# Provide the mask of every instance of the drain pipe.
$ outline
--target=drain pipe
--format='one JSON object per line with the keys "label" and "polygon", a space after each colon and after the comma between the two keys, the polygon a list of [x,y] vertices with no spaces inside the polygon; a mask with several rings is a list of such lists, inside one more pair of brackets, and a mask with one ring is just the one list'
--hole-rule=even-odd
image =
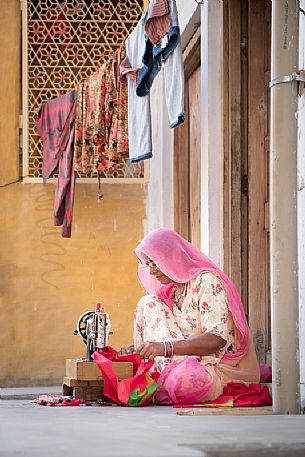
{"label": "drain pipe", "polygon": [[297,0],[272,0],[272,33],[271,56],[271,120],[270,183],[270,201],[271,297],[272,377],[273,413],[284,414],[300,413],[299,390],[299,371],[298,308],[297,238],[297,94],[298,46],[299,6]]}

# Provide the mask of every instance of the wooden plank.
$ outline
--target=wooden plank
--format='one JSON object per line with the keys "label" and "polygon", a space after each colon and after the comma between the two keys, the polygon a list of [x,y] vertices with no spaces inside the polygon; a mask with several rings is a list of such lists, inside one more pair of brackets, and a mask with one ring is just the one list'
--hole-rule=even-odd
{"label": "wooden plank", "polygon": [[247,317],[248,315],[248,1],[241,1],[241,79],[241,163],[241,292],[241,297]]}
{"label": "wooden plank", "polygon": [[[88,387],[89,385],[88,381],[82,381],[72,378],[68,377],[64,377],[63,380],[63,385],[65,385],[69,387]],[[102,382],[101,380],[100,382]]]}
{"label": "wooden plank", "polygon": [[100,387],[73,387],[73,397],[78,398],[80,398],[86,401],[93,401],[105,398],[103,394],[103,389]]}
{"label": "wooden plank", "polygon": [[[266,177],[267,182],[266,185],[266,203],[269,207],[269,190],[270,148],[270,97],[269,82],[271,78],[271,4],[271,0],[265,0],[265,25],[266,29],[265,50],[265,96],[267,107],[265,114],[265,129],[267,133],[265,137],[265,155]],[[271,352],[271,305],[270,272],[270,235],[269,230],[266,230],[266,225],[270,226],[270,221],[266,221],[266,211],[265,214],[266,245],[266,289],[266,303],[265,307],[266,323],[266,348],[267,352],[266,357],[266,362],[268,359],[268,352]],[[269,212],[268,217],[269,219]]]}
{"label": "wooden plank", "polygon": [[[99,368],[95,362],[88,362],[81,359],[66,359],[66,377],[81,381],[97,381],[103,379],[102,374]],[[125,379],[133,376],[133,364],[129,362],[113,362],[112,364],[113,368],[116,373],[119,380]]]}
{"label": "wooden plank", "polygon": [[189,102],[188,97],[188,82],[186,79],[185,88],[185,110],[186,108],[185,122],[174,130],[174,149],[173,156],[174,164],[173,169],[174,177],[173,175],[174,197],[174,229],[182,236],[187,239],[189,239],[189,110],[188,106]]}
{"label": "wooden plank", "polygon": [[70,387],[102,387],[103,385],[103,380],[87,381],[83,381],[76,379],[68,377],[64,377],[63,380],[63,384],[64,384]]}
{"label": "wooden plank", "polygon": [[269,415],[273,414],[272,407],[245,407],[243,408],[214,408],[196,409],[180,410],[176,412],[177,415],[186,416],[216,416],[220,415],[239,416],[246,416]]}
{"label": "wooden plank", "polygon": [[184,70],[185,74],[185,79],[188,79],[191,75],[197,68],[201,60],[201,28],[200,25],[192,37],[186,48],[183,53]]}
{"label": "wooden plank", "polygon": [[231,261],[231,277],[238,291],[241,292],[241,61],[240,44],[241,40],[240,25],[241,19],[240,4],[240,0],[230,0],[229,5],[229,102],[230,124],[230,143],[231,165]]}
{"label": "wooden plank", "polygon": [[200,233],[201,189],[201,133],[200,125],[201,121],[200,110],[200,95],[201,73],[199,66],[189,79],[189,116],[190,134],[189,175],[190,189],[189,187],[190,201],[190,242],[200,249]]}
{"label": "wooden plank", "polygon": [[266,311],[268,304],[266,299],[267,293],[266,287],[267,283],[267,264],[269,256],[267,249],[267,241],[265,227],[265,203],[268,199],[267,194],[267,176],[265,146],[265,138],[267,134],[267,109],[265,74],[266,34],[265,10],[262,6],[261,0],[249,0],[249,91],[248,95],[249,113],[248,147],[249,161],[248,171],[249,181],[249,261],[248,265],[249,315],[249,321],[250,329],[254,339],[257,354],[260,362],[265,362],[266,340]]}
{"label": "wooden plank", "polygon": [[222,227],[223,237],[223,271],[231,278],[231,165],[230,142],[230,132],[229,93],[229,6],[228,4],[229,0],[224,0],[223,3],[223,174],[222,209],[222,213],[223,223]]}

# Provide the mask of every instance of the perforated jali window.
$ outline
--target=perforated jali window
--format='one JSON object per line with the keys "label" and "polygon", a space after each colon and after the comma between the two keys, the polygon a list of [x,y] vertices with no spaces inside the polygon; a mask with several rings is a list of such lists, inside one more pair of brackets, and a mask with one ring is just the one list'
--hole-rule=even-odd
{"label": "perforated jali window", "polygon": [[[108,58],[109,54],[117,49],[125,40],[139,20],[143,10],[143,0],[68,0],[64,1],[48,0],[21,0],[22,8],[23,48],[23,171],[25,181],[36,182],[41,180],[42,158],[42,144],[36,129],[36,122],[37,112],[42,102],[75,88],[78,84],[89,76]],[[118,178],[130,180],[143,180],[145,174],[143,162],[132,164],[126,158],[122,158],[121,162],[105,172],[104,179]]]}

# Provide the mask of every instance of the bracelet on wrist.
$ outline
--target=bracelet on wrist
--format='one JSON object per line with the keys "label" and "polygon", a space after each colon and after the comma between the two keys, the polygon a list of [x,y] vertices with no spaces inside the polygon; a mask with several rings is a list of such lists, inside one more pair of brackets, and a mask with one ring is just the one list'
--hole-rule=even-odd
{"label": "bracelet on wrist", "polygon": [[167,358],[172,358],[174,354],[174,349],[172,341],[164,341],[163,344],[164,344],[165,354],[164,356]]}

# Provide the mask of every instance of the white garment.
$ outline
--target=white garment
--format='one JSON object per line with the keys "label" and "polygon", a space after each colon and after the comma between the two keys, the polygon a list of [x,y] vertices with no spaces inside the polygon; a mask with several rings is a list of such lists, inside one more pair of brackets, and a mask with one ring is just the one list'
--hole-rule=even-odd
{"label": "white garment", "polygon": [[[137,96],[136,91],[136,82],[128,77],[128,127],[129,149],[129,157],[131,162],[135,162],[152,157],[152,131],[150,101],[150,94],[142,97]],[[173,128],[183,122],[184,116],[184,71],[180,41],[173,51],[162,65],[165,97],[169,120],[169,124]],[[125,42],[126,48],[126,54],[132,68],[142,68],[142,59],[145,49],[144,22],[142,18]]]}
{"label": "white garment", "polygon": [[[128,78],[128,130],[129,152],[129,157],[131,161],[135,161],[152,157],[151,121],[150,103],[150,99],[149,95],[144,97],[138,97],[136,94],[136,83],[132,78]],[[142,64],[142,58],[145,48],[144,25],[142,18],[125,42],[126,50],[126,55],[132,68],[141,68]]]}

